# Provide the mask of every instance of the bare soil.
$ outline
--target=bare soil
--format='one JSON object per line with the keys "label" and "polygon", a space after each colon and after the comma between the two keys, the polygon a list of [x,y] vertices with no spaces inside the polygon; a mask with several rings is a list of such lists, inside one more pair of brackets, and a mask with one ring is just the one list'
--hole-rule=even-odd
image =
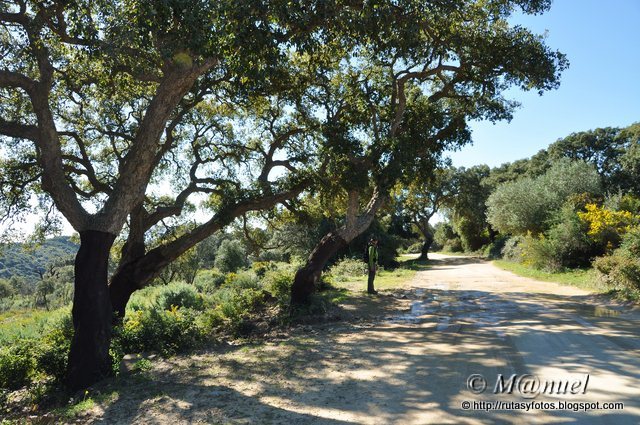
{"label": "bare soil", "polygon": [[[407,290],[349,304],[339,321],[313,326],[300,326],[257,343],[217,346],[196,354],[157,361],[149,371],[108,380],[95,388],[92,393],[113,394],[71,422],[120,424],[181,424],[202,423],[225,424],[529,424],[635,424],[640,423],[640,341],[638,337],[640,318],[637,309],[607,303],[584,290],[519,277],[478,259],[432,255],[432,269],[418,272]],[[584,394],[540,395],[534,401],[624,402],[624,410],[503,410],[497,411],[463,410],[463,401],[532,401],[519,394],[491,394],[498,373],[509,378],[510,374],[533,374],[542,379],[577,378],[589,374],[588,388]],[[482,374],[490,384],[485,394],[472,394],[465,384],[470,374]]]}

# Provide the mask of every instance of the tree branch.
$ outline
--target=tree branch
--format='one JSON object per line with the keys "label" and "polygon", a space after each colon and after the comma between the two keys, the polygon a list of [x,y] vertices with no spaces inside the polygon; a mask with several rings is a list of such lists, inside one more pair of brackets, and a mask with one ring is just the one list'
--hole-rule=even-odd
{"label": "tree branch", "polygon": [[101,228],[117,234],[129,213],[129,206],[139,203],[143,198],[157,159],[160,138],[165,129],[165,125],[181,100],[193,85],[198,77],[216,64],[218,60],[208,59],[199,65],[195,65],[188,69],[177,67],[167,71],[157,88],[155,94],[148,107],[136,134],[135,140],[125,157],[121,168],[120,175],[114,186],[112,194],[94,220]]}
{"label": "tree branch", "polygon": [[38,134],[38,130],[36,126],[31,125],[27,125],[15,122],[6,121],[0,118],[0,134],[9,137],[26,139],[36,141]]}

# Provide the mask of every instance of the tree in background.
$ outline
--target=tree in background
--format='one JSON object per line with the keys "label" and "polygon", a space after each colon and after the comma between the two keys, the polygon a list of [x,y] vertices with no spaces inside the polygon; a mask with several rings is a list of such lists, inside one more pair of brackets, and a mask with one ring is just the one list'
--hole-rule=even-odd
{"label": "tree in background", "polygon": [[640,196],[640,123],[636,123],[622,130],[620,137],[629,140],[629,147],[620,159],[621,164],[628,183],[628,190],[637,196]]}
{"label": "tree in background", "polygon": [[628,183],[620,161],[630,144],[628,138],[624,136],[619,128],[606,127],[593,130],[574,133],[553,143],[547,148],[548,156],[548,161],[552,162],[558,159],[565,158],[582,161],[593,165],[602,179],[603,186],[606,191],[616,191],[622,189],[628,189]]}
{"label": "tree in background", "polygon": [[524,177],[518,180],[501,184],[491,194],[487,200],[487,219],[494,229],[503,234],[522,235],[531,232],[535,234],[540,234],[549,228],[549,220],[554,212],[560,209],[570,196],[586,193],[591,194],[602,194],[601,178],[593,166],[580,161],[572,161],[565,159],[557,161],[544,175],[534,178]]}
{"label": "tree in background", "polygon": [[463,250],[461,241],[459,236],[455,233],[451,224],[447,221],[443,221],[438,223],[434,227],[434,242],[441,247],[442,250],[448,252],[459,252]]}
{"label": "tree in background", "polygon": [[633,177],[637,175],[628,159],[635,155],[632,152],[640,139],[640,124],[634,124],[625,128],[615,128],[609,127],[572,133],[565,137],[558,140],[531,157],[504,164],[491,170],[491,175],[486,179],[486,183],[494,187],[501,183],[516,180],[522,177],[529,177],[534,178],[543,174],[550,168],[555,161],[565,158],[573,160],[583,161],[594,166],[598,173],[602,178],[604,191],[613,192],[634,190]]}
{"label": "tree in background", "polygon": [[463,167],[457,171],[457,193],[448,207],[449,215],[453,229],[460,238],[462,246],[465,251],[475,251],[494,238],[494,232],[487,220],[487,212],[486,202],[492,189],[486,182],[491,170],[485,165],[478,165],[467,169]]}
{"label": "tree in background", "polygon": [[235,272],[239,269],[248,266],[247,254],[239,240],[224,240],[221,244],[216,254],[215,267],[224,273]]}
{"label": "tree in background", "polygon": [[365,45],[350,51],[351,61],[339,63],[341,77],[325,70],[318,77],[323,120],[323,132],[331,159],[329,171],[346,194],[346,215],[342,225],[324,236],[311,253],[304,267],[297,272],[292,289],[292,304],[305,303],[313,292],[325,265],[335,253],[368,228],[400,176],[421,168],[435,168],[444,148],[458,146],[469,141],[466,119],[487,119],[493,121],[509,118],[516,104],[502,97],[503,90],[514,85],[526,90],[533,89],[541,92],[558,86],[560,72],[568,65],[563,55],[549,49],[541,38],[520,27],[510,27],[506,20],[518,6],[525,13],[541,13],[549,7],[548,2],[528,1],[497,1],[480,4],[455,1],[419,6],[401,1],[368,10],[372,26],[352,26]]}
{"label": "tree in background", "polygon": [[432,217],[446,205],[451,204],[457,196],[458,184],[455,168],[436,169],[430,177],[416,176],[406,187],[402,186],[396,189],[396,197],[395,202],[403,207],[404,211],[410,218],[412,223],[422,235],[423,243],[419,259],[424,260],[428,259],[428,253],[434,240],[433,230],[430,224]]}
{"label": "tree in background", "polygon": [[8,280],[0,278],[0,299],[5,298],[7,298],[15,294],[15,290],[9,282]]}

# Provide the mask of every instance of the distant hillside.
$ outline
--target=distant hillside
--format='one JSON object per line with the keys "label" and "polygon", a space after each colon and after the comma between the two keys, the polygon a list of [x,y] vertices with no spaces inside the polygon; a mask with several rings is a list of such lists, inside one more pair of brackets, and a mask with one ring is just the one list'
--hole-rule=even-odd
{"label": "distant hillside", "polygon": [[34,249],[23,244],[9,244],[0,246],[0,278],[9,278],[13,276],[19,276],[27,278],[34,277],[39,277],[39,272],[44,272],[49,264],[61,260],[63,260],[75,255],[78,249],[78,245],[71,241],[70,237],[65,236],[48,239]]}

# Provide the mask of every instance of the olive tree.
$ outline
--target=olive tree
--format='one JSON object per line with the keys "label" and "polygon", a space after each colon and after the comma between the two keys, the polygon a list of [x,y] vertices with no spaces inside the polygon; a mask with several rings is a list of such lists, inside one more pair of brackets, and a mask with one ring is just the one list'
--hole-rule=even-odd
{"label": "olive tree", "polygon": [[581,161],[572,161],[566,158],[555,162],[545,174],[534,178],[525,176],[517,180],[499,185],[487,200],[487,218],[493,227],[501,233],[516,235],[531,232],[536,234],[541,233],[549,228],[549,220],[562,206],[570,196],[586,193],[593,194],[600,194],[602,190],[601,178],[594,166]]}

